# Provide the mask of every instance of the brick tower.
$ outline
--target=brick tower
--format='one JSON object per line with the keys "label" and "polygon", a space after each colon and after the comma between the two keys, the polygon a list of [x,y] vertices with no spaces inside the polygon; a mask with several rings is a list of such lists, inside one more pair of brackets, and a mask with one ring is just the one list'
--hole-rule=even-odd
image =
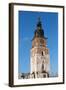
{"label": "brick tower", "polygon": [[49,68],[50,64],[49,51],[49,49],[45,46],[47,46],[46,43],[47,39],[44,35],[44,30],[42,29],[42,25],[39,17],[37,25],[34,35],[34,36],[32,40],[32,47],[30,53],[31,53],[30,60],[30,70],[31,68],[30,72],[32,76],[30,77],[35,78],[42,78],[49,77],[49,72],[50,66]]}

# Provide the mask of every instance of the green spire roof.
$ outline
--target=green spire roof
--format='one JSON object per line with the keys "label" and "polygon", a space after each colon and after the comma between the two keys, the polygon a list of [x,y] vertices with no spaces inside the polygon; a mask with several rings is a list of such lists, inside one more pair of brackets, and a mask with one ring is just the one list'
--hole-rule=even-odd
{"label": "green spire roof", "polygon": [[35,37],[44,37],[44,32],[42,28],[42,24],[40,18],[40,16],[38,19],[37,28],[35,32]]}
{"label": "green spire roof", "polygon": [[44,35],[44,29],[43,31],[41,20],[39,16],[36,28],[34,35],[34,36],[33,40],[35,37],[39,37],[42,38],[47,39]]}

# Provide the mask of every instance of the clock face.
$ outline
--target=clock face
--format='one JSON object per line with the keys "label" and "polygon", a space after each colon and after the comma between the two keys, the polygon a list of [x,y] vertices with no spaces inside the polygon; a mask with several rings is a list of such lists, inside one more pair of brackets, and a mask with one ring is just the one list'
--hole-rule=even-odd
{"label": "clock face", "polygon": [[42,43],[44,43],[44,39],[40,39],[40,43],[44,44]]}

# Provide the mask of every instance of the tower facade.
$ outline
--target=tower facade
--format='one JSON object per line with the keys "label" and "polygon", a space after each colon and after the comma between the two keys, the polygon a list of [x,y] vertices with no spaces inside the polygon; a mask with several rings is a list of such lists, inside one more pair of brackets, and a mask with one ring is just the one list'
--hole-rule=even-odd
{"label": "tower facade", "polygon": [[35,31],[34,36],[32,40],[32,47],[30,53],[31,53],[30,60],[30,70],[31,68],[30,73],[32,74],[32,78],[40,78],[49,77],[50,63],[49,50],[47,47],[47,41],[46,43],[47,39],[44,35],[44,30],[42,29],[42,25],[40,19],[40,17],[37,24],[37,27]]}

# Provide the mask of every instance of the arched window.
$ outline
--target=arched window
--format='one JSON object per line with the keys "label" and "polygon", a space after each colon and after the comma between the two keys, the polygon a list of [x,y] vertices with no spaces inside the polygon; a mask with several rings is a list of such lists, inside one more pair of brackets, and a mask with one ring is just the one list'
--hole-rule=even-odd
{"label": "arched window", "polygon": [[44,70],[44,60],[42,63],[42,73]]}
{"label": "arched window", "polygon": [[42,57],[43,55],[43,50],[42,52]]}
{"label": "arched window", "polygon": [[45,54],[45,51],[42,51],[42,56],[46,55]]}

